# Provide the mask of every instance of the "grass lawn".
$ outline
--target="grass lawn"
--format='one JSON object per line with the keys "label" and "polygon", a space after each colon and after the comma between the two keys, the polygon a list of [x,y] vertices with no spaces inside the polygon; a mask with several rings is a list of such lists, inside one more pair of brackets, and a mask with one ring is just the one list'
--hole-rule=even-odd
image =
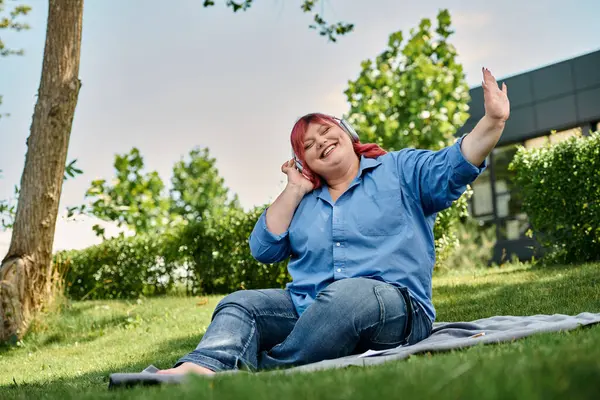
{"label": "grass lawn", "polygon": [[[170,297],[137,301],[96,301],[76,302],[66,307],[62,315],[48,318],[15,349],[0,348],[0,399],[84,398],[205,398],[216,399],[243,398],[278,399],[284,397],[313,399],[336,398],[466,398],[595,398],[600,391],[600,325],[562,333],[540,334],[510,343],[478,346],[460,351],[413,356],[408,359],[371,367],[344,369],[286,375],[270,373],[225,375],[210,379],[198,378],[186,385],[107,391],[108,375],[113,372],[138,372],[150,364],[163,368],[170,367],[178,357],[194,348],[208,325],[211,313],[220,297],[196,298]],[[588,264],[575,267],[536,268],[519,266],[447,274],[434,278],[434,302],[438,311],[438,321],[466,321],[495,315],[572,314],[583,312],[600,312],[600,264]]]}

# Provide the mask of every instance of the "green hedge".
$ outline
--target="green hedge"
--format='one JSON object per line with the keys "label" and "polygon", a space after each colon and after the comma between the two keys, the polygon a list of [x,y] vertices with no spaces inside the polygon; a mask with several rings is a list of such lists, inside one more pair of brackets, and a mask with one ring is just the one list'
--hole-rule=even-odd
{"label": "green hedge", "polygon": [[100,244],[81,250],[62,251],[55,254],[54,261],[58,268],[64,275],[66,294],[75,299],[112,299],[137,297],[141,295],[164,294],[174,287],[176,280],[176,269],[180,264],[177,257],[171,257],[166,249],[171,249],[176,241],[173,237],[166,235],[161,236],[153,235],[139,235],[131,237],[118,237],[106,240]]}
{"label": "green hedge", "polygon": [[584,262],[600,259],[600,133],[596,132],[586,137],[571,138],[552,146],[527,150],[520,148],[509,168],[516,173],[516,185],[521,189],[523,197],[523,210],[528,215],[537,240],[550,251],[550,257],[557,262]]}
{"label": "green hedge", "polygon": [[263,264],[255,260],[250,253],[248,239],[264,207],[258,207],[248,212],[236,209],[231,209],[223,215],[213,218],[209,218],[200,223],[189,225],[181,231],[181,246],[184,250],[190,274],[192,289],[194,293],[214,293],[225,294],[241,289],[268,288],[283,288],[291,278],[287,272],[287,261],[274,264]]}
{"label": "green hedge", "polygon": [[120,237],[109,239],[100,244],[81,250],[63,251],[55,254],[54,261],[65,276],[66,295],[75,299],[105,299],[132,298],[149,295],[164,294],[177,288],[184,289],[190,294],[225,294],[240,289],[283,287],[291,279],[287,272],[287,261],[275,264],[263,264],[256,261],[249,252],[248,238],[264,206],[246,213],[240,210],[232,209],[225,214],[180,228],[167,235],[139,235],[132,237]]}

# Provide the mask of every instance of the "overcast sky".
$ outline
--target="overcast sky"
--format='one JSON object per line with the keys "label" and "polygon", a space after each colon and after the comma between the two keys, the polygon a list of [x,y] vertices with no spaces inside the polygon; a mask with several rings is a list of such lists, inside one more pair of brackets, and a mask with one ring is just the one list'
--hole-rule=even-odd
{"label": "overcast sky", "polygon": [[[290,156],[289,133],[295,119],[306,112],[319,111],[341,115],[348,110],[344,94],[348,81],[359,74],[361,61],[374,57],[385,48],[389,34],[400,29],[407,33],[424,17],[434,19],[441,6],[449,8],[456,33],[450,41],[457,47],[470,87],[481,83],[480,67],[488,66],[499,79],[600,49],[597,32],[600,4],[598,0],[485,2],[475,1],[326,0],[323,15],[329,20],[353,22],[356,30],[333,44],[308,28],[311,18],[299,10],[300,0],[257,1],[248,12],[235,14],[220,1],[212,8],[204,9],[200,0],[157,1],[153,0],[87,0],[85,5],[80,75],[82,82],[67,159],[77,159],[85,174],[65,183],[61,203],[61,216],[68,205],[80,205],[92,179],[113,177],[114,153],[125,153],[135,146],[139,148],[148,170],[156,170],[168,185],[173,164],[195,147],[208,147],[227,185],[247,208],[273,200],[284,186],[280,166]],[[12,115],[0,120],[0,199],[9,197],[20,178],[41,69],[47,11],[46,0],[28,0],[34,9],[28,18],[32,30],[1,35],[9,47],[24,48],[26,55],[0,59],[0,93],[5,97],[0,112]],[[54,249],[81,248],[98,241],[91,230],[94,221],[66,222],[59,218]],[[6,253],[10,232],[0,233],[0,258]]]}

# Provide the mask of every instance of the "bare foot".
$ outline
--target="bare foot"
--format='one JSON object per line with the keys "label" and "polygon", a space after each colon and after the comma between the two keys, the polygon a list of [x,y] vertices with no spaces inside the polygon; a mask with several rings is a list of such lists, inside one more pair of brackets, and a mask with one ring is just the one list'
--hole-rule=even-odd
{"label": "bare foot", "polygon": [[190,362],[185,362],[180,365],[174,368],[162,370],[155,372],[158,374],[180,374],[193,373],[201,375],[214,375],[215,373],[214,371]]}

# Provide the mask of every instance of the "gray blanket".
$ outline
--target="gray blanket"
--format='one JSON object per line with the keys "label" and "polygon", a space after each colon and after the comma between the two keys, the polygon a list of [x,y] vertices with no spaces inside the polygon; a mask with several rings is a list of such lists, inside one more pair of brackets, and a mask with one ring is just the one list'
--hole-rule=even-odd
{"label": "gray blanket", "polygon": [[364,353],[331,360],[326,360],[285,370],[285,372],[292,371],[310,371],[351,366],[362,366],[378,364],[392,360],[399,360],[418,353],[445,351],[469,347],[484,343],[488,344],[506,342],[543,332],[565,331],[600,322],[600,313],[590,313],[586,312],[573,316],[559,314],[549,315],[517,316],[498,316],[466,322],[456,322],[450,323],[444,322],[434,323],[432,334],[426,339],[414,345],[404,346],[382,351],[368,351]]}
{"label": "gray blanket", "polygon": [[[539,333],[571,330],[580,327],[600,323],[600,313],[590,313],[586,312],[573,316],[560,314],[548,315],[518,316],[498,316],[467,322],[442,322],[434,323],[432,334],[426,339],[414,345],[409,345],[381,351],[368,351],[364,353],[331,360],[326,360],[306,365],[290,368],[279,372],[313,371],[322,369],[341,368],[349,366],[362,366],[373,365],[394,360],[404,359],[413,354],[428,352],[436,352],[469,347],[479,344],[506,342]],[[158,370],[152,364],[140,373],[116,373],[110,375],[109,384],[110,388],[140,384],[179,383],[186,377],[183,375],[158,375],[154,373]]]}

